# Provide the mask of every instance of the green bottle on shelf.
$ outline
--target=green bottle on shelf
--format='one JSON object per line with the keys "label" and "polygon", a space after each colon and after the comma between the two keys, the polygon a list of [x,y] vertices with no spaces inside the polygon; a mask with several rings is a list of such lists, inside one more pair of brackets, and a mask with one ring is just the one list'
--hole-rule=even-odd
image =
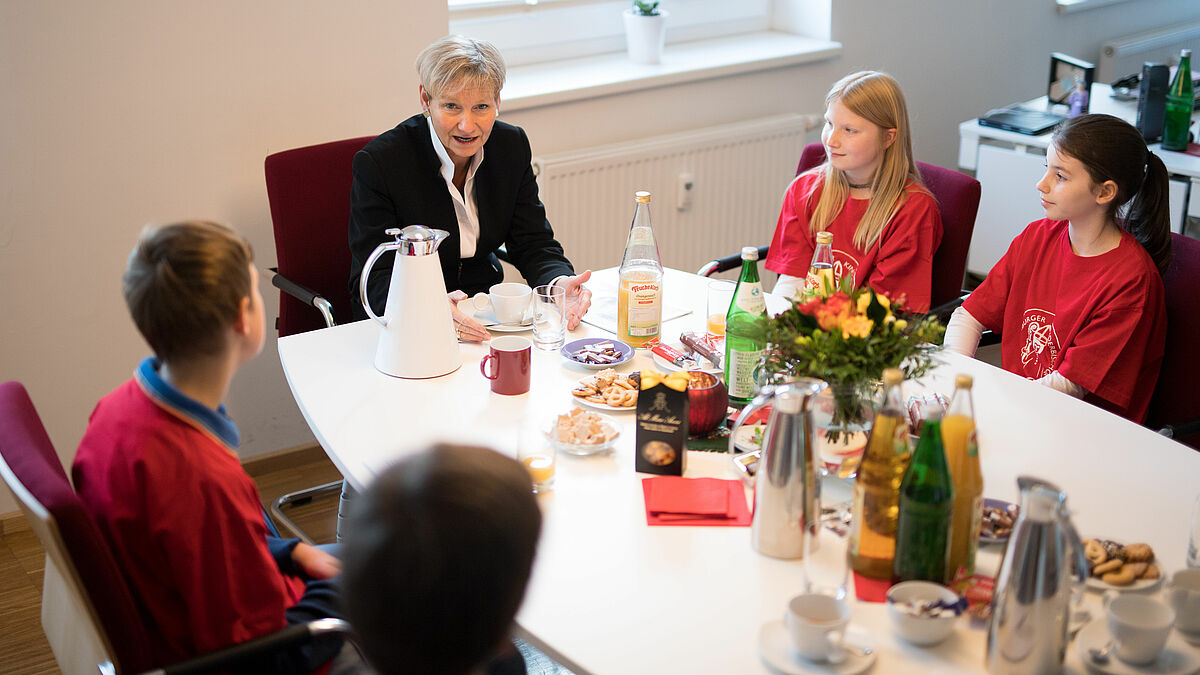
{"label": "green bottle on shelf", "polygon": [[1191,49],[1182,49],[1176,72],[1167,93],[1161,149],[1173,151],[1185,151],[1188,147],[1192,113],[1194,104],[1194,87],[1191,74],[1190,63]]}
{"label": "green bottle on shelf", "polygon": [[731,403],[743,405],[752,400],[755,392],[754,374],[765,353],[766,348],[764,326],[767,317],[765,301],[757,267],[758,251],[756,247],[744,247],[741,252],[742,268],[726,318],[725,353],[725,380]]}
{"label": "green bottle on shelf", "polygon": [[921,435],[901,485],[900,492],[893,576],[893,581],[924,580],[939,584],[946,582],[954,502],[954,488],[943,445],[941,427],[942,413],[933,410],[922,424]]}

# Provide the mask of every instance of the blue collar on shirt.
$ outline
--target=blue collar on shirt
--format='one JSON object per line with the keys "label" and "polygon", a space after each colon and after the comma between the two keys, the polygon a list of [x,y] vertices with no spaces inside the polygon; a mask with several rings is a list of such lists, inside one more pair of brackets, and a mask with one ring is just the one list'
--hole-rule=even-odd
{"label": "blue collar on shirt", "polygon": [[191,420],[211,433],[232,449],[236,449],[240,441],[240,435],[235,423],[227,416],[224,404],[214,410],[184,394],[162,378],[159,372],[160,362],[156,357],[151,356],[144,359],[137,368],[135,375],[145,391],[166,407]]}

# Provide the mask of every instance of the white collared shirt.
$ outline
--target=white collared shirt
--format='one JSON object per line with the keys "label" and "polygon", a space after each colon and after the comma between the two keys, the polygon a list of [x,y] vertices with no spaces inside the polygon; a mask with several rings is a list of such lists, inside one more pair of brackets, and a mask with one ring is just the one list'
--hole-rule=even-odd
{"label": "white collared shirt", "polygon": [[[453,183],[454,165],[435,130],[431,119],[426,118],[433,146],[441,164],[441,173],[454,205],[460,238],[459,258],[470,258],[475,255],[480,229],[476,205],[474,186],[474,176],[484,157],[484,147],[480,149],[471,159],[461,195]],[[430,227],[436,227],[436,224],[425,224]]]}

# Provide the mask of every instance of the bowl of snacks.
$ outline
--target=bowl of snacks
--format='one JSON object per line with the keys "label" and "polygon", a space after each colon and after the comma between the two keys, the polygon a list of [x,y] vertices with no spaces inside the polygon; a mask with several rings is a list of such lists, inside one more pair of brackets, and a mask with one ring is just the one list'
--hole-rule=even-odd
{"label": "bowl of snacks", "polygon": [[619,425],[609,416],[580,408],[574,408],[568,412],[553,417],[547,430],[547,435],[557,451],[574,455],[592,455],[611,449],[620,433]]}
{"label": "bowl of snacks", "polygon": [[1019,506],[999,499],[984,498],[983,502],[980,535],[980,543],[1003,543],[1008,540],[1019,513]]}
{"label": "bowl of snacks", "polygon": [[632,358],[634,351],[632,347],[620,340],[613,338],[583,338],[566,343],[560,350],[560,354],[568,361],[586,368],[599,370],[616,366],[625,363]]}
{"label": "bowl of snacks", "polygon": [[930,646],[942,642],[953,632],[956,620],[966,607],[967,601],[945,586],[925,581],[906,581],[892,586],[887,593],[888,614],[895,632],[906,641],[919,646]]}

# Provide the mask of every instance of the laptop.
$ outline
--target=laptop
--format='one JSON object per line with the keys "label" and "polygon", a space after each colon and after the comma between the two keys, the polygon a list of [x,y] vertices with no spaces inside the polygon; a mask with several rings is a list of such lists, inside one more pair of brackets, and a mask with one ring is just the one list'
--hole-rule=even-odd
{"label": "laptop", "polygon": [[997,128],[1032,136],[1040,135],[1049,131],[1066,119],[1065,115],[1044,111],[1015,107],[1011,107],[993,110],[978,119],[980,125]]}

